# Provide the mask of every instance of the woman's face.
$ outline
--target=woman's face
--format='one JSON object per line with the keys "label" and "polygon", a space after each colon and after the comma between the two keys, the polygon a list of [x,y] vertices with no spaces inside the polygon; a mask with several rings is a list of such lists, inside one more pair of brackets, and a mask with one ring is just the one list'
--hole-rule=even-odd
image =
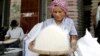
{"label": "woman's face", "polygon": [[63,20],[64,16],[65,18],[65,14],[64,10],[57,6],[56,5],[53,9],[52,14],[55,19],[56,23],[58,20],[58,22]]}

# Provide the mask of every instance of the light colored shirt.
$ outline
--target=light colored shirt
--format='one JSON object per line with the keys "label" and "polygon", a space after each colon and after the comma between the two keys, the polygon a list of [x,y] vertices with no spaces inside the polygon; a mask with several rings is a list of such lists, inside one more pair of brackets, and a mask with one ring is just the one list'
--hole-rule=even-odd
{"label": "light colored shirt", "polygon": [[[60,25],[58,25],[61,29],[65,31],[65,30],[69,30],[69,35],[77,35],[77,32],[75,27],[74,24],[73,20],[70,18],[65,17]],[[47,27],[48,25],[55,24],[57,25],[54,19],[55,18],[51,18],[49,19],[45,21],[44,20],[43,28]]]}
{"label": "light colored shirt", "polygon": [[17,27],[13,29],[9,28],[9,30],[8,30],[6,35],[4,36],[6,37],[15,38],[19,38],[21,41],[23,39],[24,35],[23,31],[21,27]]}

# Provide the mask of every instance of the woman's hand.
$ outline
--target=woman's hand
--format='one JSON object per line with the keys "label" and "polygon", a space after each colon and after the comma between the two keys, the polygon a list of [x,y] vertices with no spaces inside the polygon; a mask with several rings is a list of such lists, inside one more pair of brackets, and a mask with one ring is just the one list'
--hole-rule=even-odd
{"label": "woman's hand", "polygon": [[75,52],[77,48],[77,45],[72,45],[71,50],[73,52]]}
{"label": "woman's hand", "polygon": [[5,36],[4,42],[5,41],[11,38],[9,36]]}

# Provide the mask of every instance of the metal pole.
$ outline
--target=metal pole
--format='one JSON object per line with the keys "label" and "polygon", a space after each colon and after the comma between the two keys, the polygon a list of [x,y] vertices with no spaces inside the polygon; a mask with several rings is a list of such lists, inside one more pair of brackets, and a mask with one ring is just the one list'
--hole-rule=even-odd
{"label": "metal pole", "polygon": [[5,0],[3,0],[3,4],[2,13],[2,28],[4,25],[4,21],[5,9]]}

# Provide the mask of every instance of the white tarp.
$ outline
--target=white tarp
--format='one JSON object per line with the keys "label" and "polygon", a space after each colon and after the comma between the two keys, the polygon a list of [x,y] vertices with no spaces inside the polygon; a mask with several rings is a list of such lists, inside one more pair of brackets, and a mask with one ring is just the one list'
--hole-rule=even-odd
{"label": "white tarp", "polygon": [[23,56],[38,56],[39,54],[38,53],[34,53],[29,50],[28,47],[30,42],[34,40],[37,35],[40,31],[42,27],[42,24],[44,23],[38,23],[38,24],[33,27],[35,28],[32,28],[32,29],[26,37],[24,38],[23,43]]}
{"label": "white tarp", "polygon": [[77,51],[75,53],[76,56],[100,56],[100,46],[96,39],[91,36],[90,31],[89,33],[86,29],[86,33],[85,36],[84,36],[80,39],[79,39],[77,44],[78,46]]}

